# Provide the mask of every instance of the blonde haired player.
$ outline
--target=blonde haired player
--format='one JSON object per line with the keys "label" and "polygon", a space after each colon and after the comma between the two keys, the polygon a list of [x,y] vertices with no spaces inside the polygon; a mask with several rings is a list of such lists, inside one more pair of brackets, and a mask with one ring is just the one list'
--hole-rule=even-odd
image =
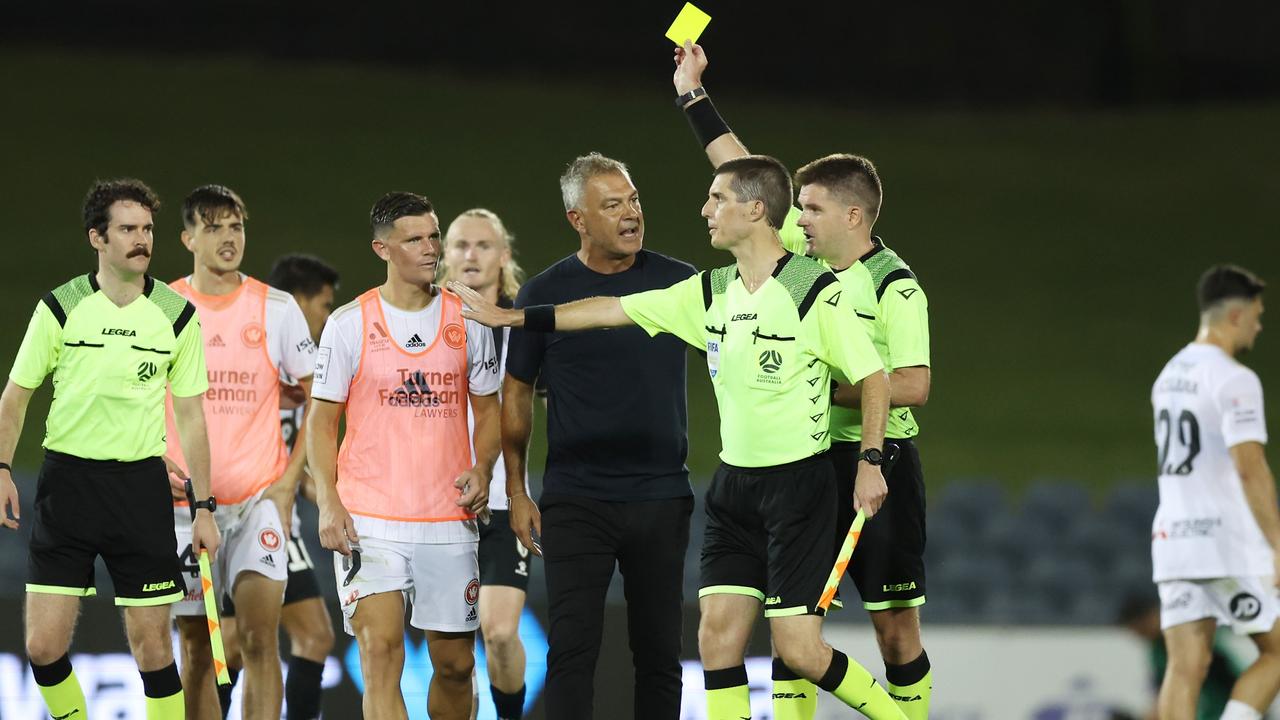
{"label": "blonde haired player", "polygon": [[1216,625],[1230,625],[1239,634],[1249,634],[1260,654],[1236,681],[1223,720],[1258,720],[1273,701],[1280,686],[1280,598],[1277,594],[1280,528],[1275,482],[1265,456],[1266,432],[1262,387],[1256,373],[1235,359],[1252,348],[1261,329],[1263,282],[1247,270],[1233,266],[1215,266],[1202,275],[1198,289],[1200,324],[1195,340],[1179,351],[1162,370],[1152,389],[1160,499],[1152,530],[1153,570],[1161,601],[1161,622],[1169,659],[1159,696],[1158,713],[1161,720],[1189,720],[1196,717],[1197,702],[1211,659]]}
{"label": "blonde haired player", "polygon": [[[486,509],[493,466],[498,454],[498,368],[491,336],[484,328],[463,318],[461,300],[434,284],[442,247],[437,216],[425,196],[397,191],[380,198],[371,210],[372,250],[386,263],[387,281],[333,313],[322,334],[307,436],[310,471],[316,483],[322,545],[339,553],[334,565],[346,630],[357,638],[365,687],[362,710],[370,718],[407,718],[401,687],[405,602],[412,606],[410,624],[425,631],[433,670],[427,708],[431,718],[461,720],[470,717],[479,592],[477,513]],[[340,453],[335,452],[339,421],[345,413],[347,427]],[[468,428],[468,405],[475,414],[474,431]]]}
{"label": "blonde haired player", "polygon": [[[519,636],[519,622],[525,602],[532,557],[510,528],[505,468],[501,457],[495,467],[490,488],[490,506],[494,519],[480,529],[480,618],[491,697],[500,720],[522,718],[525,701],[525,652]],[[498,215],[487,209],[475,208],[463,212],[451,222],[445,235],[445,278],[465,284],[499,307],[512,307],[524,273],[514,258],[512,247],[513,237]],[[492,329],[500,371],[504,373],[510,329]],[[527,476],[523,491],[528,494]]]}

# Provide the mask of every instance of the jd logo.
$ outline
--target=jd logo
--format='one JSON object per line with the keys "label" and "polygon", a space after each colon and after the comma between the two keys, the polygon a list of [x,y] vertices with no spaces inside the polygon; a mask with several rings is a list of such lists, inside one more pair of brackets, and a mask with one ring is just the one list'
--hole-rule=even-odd
{"label": "jd logo", "polygon": [[140,382],[145,382],[154,377],[157,371],[157,367],[153,362],[147,361],[143,361],[138,365],[137,372],[137,377]]}
{"label": "jd logo", "polygon": [[1237,620],[1247,621],[1255,619],[1260,613],[1261,609],[1261,604],[1259,600],[1251,594],[1242,592],[1236,595],[1231,599],[1229,607],[1232,614]]}
{"label": "jd logo", "polygon": [[765,373],[772,374],[777,372],[780,368],[783,361],[780,353],[775,350],[766,350],[760,354],[758,362],[760,367]]}

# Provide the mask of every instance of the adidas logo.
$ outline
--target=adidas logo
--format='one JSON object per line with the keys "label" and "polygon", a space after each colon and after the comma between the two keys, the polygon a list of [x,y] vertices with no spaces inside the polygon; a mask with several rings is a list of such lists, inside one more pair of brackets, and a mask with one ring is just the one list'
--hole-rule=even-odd
{"label": "adidas logo", "polygon": [[215,336],[209,341],[208,345],[211,347],[225,347],[225,343],[222,339],[220,334],[215,334]]}
{"label": "adidas logo", "polygon": [[421,348],[425,347],[425,343],[417,333],[414,333],[410,339],[405,344],[405,349]]}
{"label": "adidas logo", "polygon": [[268,566],[274,568],[276,565],[273,556],[270,555],[266,555],[259,559],[261,560],[259,561]]}
{"label": "adidas logo", "polygon": [[476,621],[477,617],[477,612],[475,607],[471,607],[466,617],[466,622],[471,622]]}

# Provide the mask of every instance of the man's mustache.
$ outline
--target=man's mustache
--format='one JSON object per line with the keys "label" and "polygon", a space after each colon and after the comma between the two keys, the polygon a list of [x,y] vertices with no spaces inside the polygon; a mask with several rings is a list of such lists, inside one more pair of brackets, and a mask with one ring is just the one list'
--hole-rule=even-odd
{"label": "man's mustache", "polygon": [[139,246],[130,251],[126,256],[126,259],[129,259],[140,256],[151,258],[151,253],[147,248]]}

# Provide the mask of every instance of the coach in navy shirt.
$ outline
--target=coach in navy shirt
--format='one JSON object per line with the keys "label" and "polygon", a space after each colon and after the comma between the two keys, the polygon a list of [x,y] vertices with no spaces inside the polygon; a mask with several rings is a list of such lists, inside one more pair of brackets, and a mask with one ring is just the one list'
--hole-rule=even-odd
{"label": "coach in navy shirt", "polygon": [[[560,720],[592,718],[593,678],[601,641],[604,601],[616,563],[623,576],[636,677],[634,718],[678,720],[681,695],[681,626],[683,571],[693,500],[687,470],[686,343],[668,334],[651,338],[639,327],[572,333],[511,332],[502,415],[503,452],[509,477],[525,477],[535,384],[546,389],[548,455],[539,507],[513,489],[510,519],[522,541],[540,521],[550,619],[546,688],[546,716]],[[597,296],[617,296],[670,286],[696,273],[691,265],[642,248],[644,223],[638,195],[624,164],[593,152],[572,162],[560,180],[568,220],[581,237],[581,248],[530,280],[519,293],[515,306],[557,304]]]}

